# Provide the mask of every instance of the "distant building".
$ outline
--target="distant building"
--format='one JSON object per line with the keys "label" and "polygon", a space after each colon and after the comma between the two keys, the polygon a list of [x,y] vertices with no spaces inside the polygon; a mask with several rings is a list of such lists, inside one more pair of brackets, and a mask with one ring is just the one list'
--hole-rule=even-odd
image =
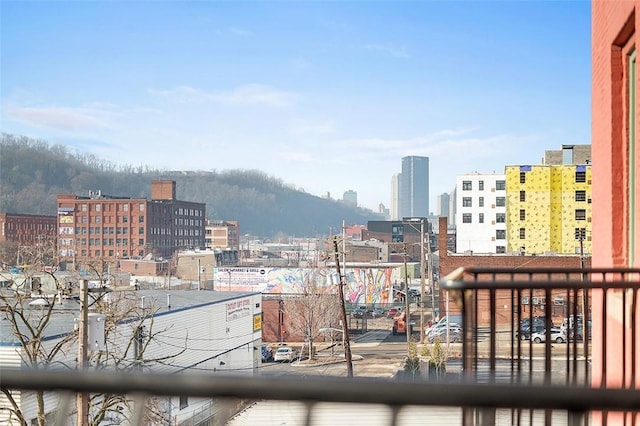
{"label": "distant building", "polygon": [[57,229],[56,216],[22,214],[0,213],[0,242],[14,242],[20,245],[29,246],[33,246],[47,242],[54,242],[57,234]]}
{"label": "distant building", "polygon": [[240,246],[239,235],[239,225],[237,221],[208,220],[205,226],[205,247],[208,249],[232,249],[239,250]]}
{"label": "distant building", "polygon": [[402,158],[402,170],[399,181],[399,218],[412,217],[427,217],[429,213],[429,157],[407,156]]}
{"label": "distant building", "polygon": [[352,190],[348,190],[343,193],[343,201],[344,203],[353,207],[357,207],[358,206],[357,199],[357,192]]}
{"label": "distant building", "polygon": [[456,224],[457,202],[457,188],[454,187],[450,195],[449,213],[448,218],[448,223],[450,226],[455,228]]}
{"label": "distant building", "polygon": [[507,249],[506,196],[505,174],[494,174],[472,173],[457,176],[456,183],[457,204],[458,208],[456,214],[456,249],[458,253],[505,253]]}
{"label": "distant building", "polygon": [[400,174],[394,174],[391,179],[390,188],[391,197],[390,204],[390,220],[398,220],[400,216],[399,215],[399,186]]}
{"label": "distant building", "polygon": [[446,193],[437,196],[436,203],[437,203],[436,208],[436,212],[437,216],[444,216],[448,217],[450,209],[450,194]]}
{"label": "distant building", "polygon": [[383,218],[388,219],[389,219],[389,209],[382,203],[381,202],[378,206],[378,212]]}
{"label": "distant building", "polygon": [[151,182],[151,200],[104,195],[100,191],[90,192],[88,197],[71,194],[61,194],[57,196],[58,247],[62,266],[84,261],[99,261],[117,264],[119,259],[130,258],[143,258],[149,255],[154,258],[170,258],[177,251],[181,249],[205,247],[205,204],[193,202],[177,200],[175,194],[175,181],[156,180]]}
{"label": "distant building", "polygon": [[591,220],[592,216],[591,191],[591,165],[533,165],[509,166],[505,168],[507,187],[507,229],[508,251],[536,254],[550,252],[562,254],[575,254],[581,251],[581,238],[583,253],[591,253]]}

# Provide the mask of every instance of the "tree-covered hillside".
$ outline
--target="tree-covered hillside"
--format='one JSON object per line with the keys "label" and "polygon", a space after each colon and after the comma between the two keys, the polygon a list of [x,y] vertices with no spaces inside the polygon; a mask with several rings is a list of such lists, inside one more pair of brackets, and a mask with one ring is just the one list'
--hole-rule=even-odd
{"label": "tree-covered hillside", "polygon": [[183,171],[163,171],[145,167],[120,167],[90,155],[72,153],[62,145],[50,145],[46,142],[25,137],[3,134],[0,141],[0,212],[56,215],[56,195],[64,192],[87,196],[90,191],[100,190],[104,194],[128,197],[150,197],[150,182],[155,179],[169,179],[177,181],[177,199],[206,203],[207,217],[212,219],[240,221],[240,232],[268,238],[280,234],[314,237],[328,233],[330,228],[338,233],[344,219],[348,224],[365,224],[368,220],[381,219],[371,211],[353,208],[336,201],[327,200],[290,188],[280,180],[255,170],[230,170],[221,172]]}

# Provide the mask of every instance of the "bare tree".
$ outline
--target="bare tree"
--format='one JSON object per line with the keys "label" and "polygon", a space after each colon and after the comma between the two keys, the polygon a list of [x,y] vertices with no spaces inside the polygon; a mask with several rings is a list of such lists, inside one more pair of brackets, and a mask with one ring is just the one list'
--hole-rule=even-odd
{"label": "bare tree", "polygon": [[[69,315],[69,299],[62,300],[63,295],[70,296],[77,292],[77,286],[70,288],[68,284],[69,277],[63,283],[50,268],[44,268],[43,260],[55,258],[41,254],[42,247],[24,251],[25,267],[20,279],[15,279],[8,287],[0,289],[0,311],[9,325],[19,347],[18,352],[21,363],[27,368],[41,370],[52,368],[76,369],[73,355],[78,349],[78,331],[72,328],[54,341],[45,338],[60,330],[54,330],[53,319],[58,316]],[[108,350],[90,353],[88,361],[91,367],[121,371],[134,371],[164,362],[186,351],[186,341],[183,347],[161,357],[146,357],[145,353],[150,344],[163,330],[155,330],[153,318],[154,308],[141,309],[135,292],[109,292],[106,283],[112,278],[100,273],[101,265],[84,264],[82,268],[100,282],[102,291],[93,293],[88,308],[105,316],[105,340]],[[91,395],[88,424],[98,426],[108,419],[126,424],[131,421],[127,416],[131,411],[132,400],[123,395],[101,395]],[[12,421],[25,426],[29,423],[11,389],[0,386],[0,390],[8,402],[8,407],[1,407]],[[145,405],[146,423],[151,424],[160,424],[169,422],[162,407],[162,401],[151,399]],[[38,426],[44,426],[46,422],[45,391],[35,391]],[[67,309],[61,309],[64,302]],[[6,282],[13,276],[8,276]]]}
{"label": "bare tree", "polygon": [[326,276],[323,274],[310,274],[305,277],[302,293],[286,301],[289,321],[288,328],[296,334],[304,336],[310,358],[314,357],[313,344],[314,340],[321,335],[321,328],[330,327],[339,322],[340,314],[340,307],[335,288],[326,284]]}

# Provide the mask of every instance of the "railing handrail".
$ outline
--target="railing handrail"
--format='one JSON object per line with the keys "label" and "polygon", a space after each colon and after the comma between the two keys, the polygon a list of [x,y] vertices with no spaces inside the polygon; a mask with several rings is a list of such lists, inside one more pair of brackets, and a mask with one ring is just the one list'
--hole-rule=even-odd
{"label": "railing handrail", "polygon": [[[459,267],[441,279],[440,284],[441,288],[447,290],[480,289],[505,289],[532,288],[545,289],[570,288],[607,289],[640,287],[640,268],[518,268],[489,267]],[[522,279],[516,280],[507,278],[522,278],[527,276],[531,279],[526,280]],[[572,279],[561,279],[561,275],[567,277],[572,276]],[[635,279],[630,281],[629,277]]]}
{"label": "railing handrail", "polygon": [[246,399],[385,404],[391,406],[417,405],[430,406],[508,408],[565,410],[572,412],[584,412],[604,410],[615,411],[640,411],[640,390],[559,386],[515,386],[507,384],[447,383],[408,382],[361,378],[311,377],[279,376],[276,381],[271,377],[261,377],[191,374],[173,375],[159,374],[65,371],[42,371],[1,368],[0,375],[2,388],[11,389],[124,394],[143,394],[161,396],[187,395],[197,397],[226,397]]}

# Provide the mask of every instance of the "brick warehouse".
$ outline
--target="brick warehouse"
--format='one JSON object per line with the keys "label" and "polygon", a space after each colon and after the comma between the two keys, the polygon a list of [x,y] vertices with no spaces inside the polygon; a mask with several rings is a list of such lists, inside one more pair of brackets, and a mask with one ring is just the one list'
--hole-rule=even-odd
{"label": "brick warehouse", "polygon": [[176,200],[176,182],[167,180],[153,180],[151,184],[151,199],[119,197],[104,195],[99,191],[93,192],[88,196],[80,196],[73,194],[61,194],[57,195],[58,213],[58,246],[62,263],[70,263],[75,266],[76,261],[96,261],[116,263],[121,259],[144,258],[149,255],[155,258],[169,259],[179,249],[204,247],[205,237],[205,203]]}
{"label": "brick warehouse", "polygon": [[[447,250],[447,236],[444,232],[438,236],[440,278],[443,278],[460,267],[505,268],[513,269],[524,268],[538,268],[553,269],[572,268],[577,269],[581,267],[581,257],[577,255],[559,255],[553,256],[531,255],[510,255],[504,254],[482,255],[450,255]],[[511,310],[515,308],[512,303],[510,290],[496,292],[497,300],[503,300],[504,309],[496,313],[496,320],[500,323],[511,322]],[[557,322],[565,316],[565,306],[559,303],[563,296],[560,292],[552,294],[554,301],[545,301],[542,293],[534,293],[534,297],[540,302],[554,303],[552,313],[554,322]],[[541,303],[533,304],[531,300],[527,300],[527,304],[522,305],[522,315],[528,315],[532,311],[533,315],[544,315],[545,304]],[[481,299],[478,308],[478,318],[479,322],[489,321],[489,300]],[[459,304],[454,295],[450,295],[449,312],[453,314],[460,312]],[[446,297],[441,290],[440,299],[440,312],[446,312]],[[447,229],[447,217],[439,217],[439,229]],[[584,267],[588,269],[591,265],[591,258],[584,258]]]}

